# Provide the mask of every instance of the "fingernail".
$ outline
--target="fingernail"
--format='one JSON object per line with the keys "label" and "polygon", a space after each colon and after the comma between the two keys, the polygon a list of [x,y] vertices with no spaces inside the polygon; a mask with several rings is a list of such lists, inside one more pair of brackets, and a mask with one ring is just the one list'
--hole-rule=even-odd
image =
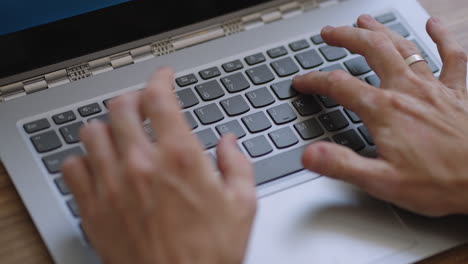
{"label": "fingernail", "polygon": [[361,15],[359,19],[360,21],[367,22],[373,22],[374,20],[375,19],[371,16],[367,14],[363,14],[365,15]]}
{"label": "fingernail", "polygon": [[431,17],[431,19],[430,19],[432,23],[438,24],[442,23],[441,22],[440,18],[436,17]]}
{"label": "fingernail", "polygon": [[322,30],[322,34],[324,33],[328,33],[336,28],[332,26],[327,25],[329,26],[325,26]]}
{"label": "fingernail", "polygon": [[296,75],[293,79],[293,81],[301,81],[303,79],[303,75]]}

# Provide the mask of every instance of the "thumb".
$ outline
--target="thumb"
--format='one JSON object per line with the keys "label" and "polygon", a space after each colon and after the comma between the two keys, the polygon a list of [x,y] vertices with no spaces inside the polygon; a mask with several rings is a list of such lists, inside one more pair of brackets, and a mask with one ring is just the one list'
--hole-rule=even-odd
{"label": "thumb", "polygon": [[246,192],[255,195],[255,183],[252,165],[242,152],[238,148],[236,137],[233,135],[225,135],[220,141],[217,148],[218,167],[225,181],[225,185],[229,188],[234,189],[234,191]]}
{"label": "thumb", "polygon": [[395,180],[394,171],[388,163],[382,160],[363,157],[354,152],[349,148],[336,144],[324,142],[320,142],[311,145],[306,149],[303,155],[302,160],[304,167],[319,174],[336,179],[346,181],[359,187],[369,193],[380,198],[387,197],[390,193],[393,180]]}

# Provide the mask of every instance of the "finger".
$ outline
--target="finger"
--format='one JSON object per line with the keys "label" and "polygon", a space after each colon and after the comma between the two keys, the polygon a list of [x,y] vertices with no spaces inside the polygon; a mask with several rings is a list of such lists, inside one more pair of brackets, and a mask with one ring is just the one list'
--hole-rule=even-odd
{"label": "finger", "polygon": [[125,154],[127,149],[132,145],[145,146],[148,144],[149,140],[143,129],[142,122],[142,115],[141,92],[133,92],[133,93],[113,99],[109,104],[110,114],[110,124],[113,135],[115,139],[117,149],[121,154]]}
{"label": "finger", "polygon": [[153,129],[159,144],[184,141],[185,143],[190,142],[192,143],[197,141],[192,135],[184,117],[181,111],[177,100],[174,94],[172,82],[174,77],[171,69],[167,68],[162,68],[155,73],[149,82],[143,96],[143,106],[145,115],[151,120]]}
{"label": "finger", "polygon": [[[415,43],[406,39],[397,33],[392,31],[369,15],[363,15],[358,18],[358,26],[361,28],[385,34],[391,41],[403,59],[405,59],[413,55],[418,54],[422,54]],[[412,64],[410,67],[415,73],[427,79],[435,79],[435,78],[427,63],[423,61]]]}
{"label": "finger", "polygon": [[62,166],[62,171],[64,178],[65,182],[67,186],[73,194],[78,204],[88,204],[93,201],[96,194],[95,185],[88,167],[87,160],[83,157],[68,157],[64,162]]}
{"label": "finger", "polygon": [[467,84],[467,54],[458,42],[453,34],[451,34],[439,18],[431,18],[427,24],[427,30],[432,39],[436,43],[443,62],[443,68],[440,77],[441,82],[450,88],[466,92]]}
{"label": "finger", "polygon": [[405,62],[389,39],[385,34],[351,27],[340,27],[336,28],[330,27],[325,27],[322,31],[322,37],[329,45],[342,47],[346,48],[352,52],[360,54],[364,56],[371,67],[381,79],[399,77],[405,72],[409,71],[409,69]]}
{"label": "finger", "polygon": [[293,85],[295,89],[304,94],[318,94],[331,97],[341,105],[357,113],[363,120],[367,120],[377,112],[379,95],[382,91],[373,87],[343,71],[327,72],[322,72],[314,71],[302,76],[296,76],[293,81]]}
{"label": "finger", "polygon": [[359,155],[346,147],[331,143],[321,142],[309,146],[304,152],[302,160],[304,167],[319,174],[348,182],[357,186],[369,193],[383,199],[394,196],[392,194],[394,191],[389,183],[393,180],[392,178],[391,168],[386,162],[382,160],[366,158]]}
{"label": "finger", "polygon": [[80,137],[87,151],[88,161],[90,169],[95,178],[95,184],[102,192],[101,188],[116,188],[119,179],[118,174],[119,172],[117,167],[119,163],[116,151],[116,149],[112,140],[112,135],[108,126],[98,121],[94,121],[82,128]]}
{"label": "finger", "polygon": [[237,138],[233,135],[225,135],[220,141],[217,148],[218,166],[222,175],[225,179],[225,183],[228,187],[243,193],[249,192],[253,195],[255,192],[255,183],[253,173],[253,169],[251,163],[239,149],[237,145]]}

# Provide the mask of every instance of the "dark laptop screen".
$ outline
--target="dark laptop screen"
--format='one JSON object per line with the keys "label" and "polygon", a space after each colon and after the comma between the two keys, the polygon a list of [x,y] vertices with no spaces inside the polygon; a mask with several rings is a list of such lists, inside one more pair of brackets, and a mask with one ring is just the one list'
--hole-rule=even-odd
{"label": "dark laptop screen", "polygon": [[121,3],[131,1],[129,0],[83,0],[75,1],[53,0],[4,0],[0,2],[0,35],[11,33],[33,27],[86,13]]}
{"label": "dark laptop screen", "polygon": [[[236,0],[230,1],[208,0],[73,0],[0,0],[0,79],[103,50],[213,18],[260,4],[273,1],[271,0]],[[274,0],[281,3],[287,0]]]}

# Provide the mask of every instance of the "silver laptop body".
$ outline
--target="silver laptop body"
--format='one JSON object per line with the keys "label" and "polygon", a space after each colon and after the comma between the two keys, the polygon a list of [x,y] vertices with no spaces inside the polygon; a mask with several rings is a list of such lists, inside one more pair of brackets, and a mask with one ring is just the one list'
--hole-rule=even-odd
{"label": "silver laptop body", "polygon": [[[99,263],[98,257],[86,241],[79,225],[79,217],[75,217],[69,207],[70,195],[63,195],[56,186],[60,173],[51,174],[42,159],[80,144],[69,144],[59,135],[62,145],[57,149],[44,154],[38,153],[30,138],[45,131],[28,133],[24,129],[24,125],[42,118],[48,119],[51,125],[48,130],[59,131],[61,126],[51,121],[53,116],[68,111],[75,111],[78,119],[86,122],[89,117],[80,117],[78,108],[96,103],[105,114],[104,100],[141,88],[154,70],[163,65],[172,65],[180,78],[216,66],[222,71],[218,79],[231,75],[223,71],[221,65],[236,60],[242,60],[244,74],[255,67],[245,63],[244,58],[262,52],[266,58],[265,65],[277,60],[269,57],[267,51],[280,46],[286,47],[289,57],[294,58],[300,51],[293,51],[290,44],[305,39],[310,49],[317,50],[325,44],[316,45],[311,39],[326,25],[352,25],[360,14],[366,13],[376,16],[391,13],[396,17],[387,25],[402,24],[409,32],[409,39],[416,40],[439,70],[441,63],[435,46],[425,32],[425,24],[429,16],[416,0],[345,0],[341,1],[276,1],[213,20],[212,24],[200,23],[187,30],[178,30],[59,64],[52,67],[22,74],[23,78],[0,86],[0,156],[44,241],[56,263]],[[411,263],[468,241],[468,228],[464,217],[452,217],[441,219],[429,219],[401,211],[384,202],[374,200],[354,187],[310,172],[302,171],[282,177],[266,177],[258,187],[259,209],[245,263]],[[357,129],[363,125],[350,122],[348,128],[310,140],[303,140],[294,124],[308,120],[294,109],[297,119],[285,125],[277,125],[259,134],[248,134],[240,143],[263,134],[273,147],[273,152],[261,157],[252,159],[255,163],[289,151],[276,148],[267,133],[288,125],[299,140],[296,148],[317,140],[336,140],[334,135],[347,129]],[[250,88],[240,93],[267,86],[288,78],[275,76],[275,81],[258,86],[249,78]],[[362,153],[370,156],[376,150],[365,142],[364,136],[357,133],[366,146]],[[317,69],[335,65],[320,54],[323,62]],[[292,100],[280,100],[275,97],[276,101],[265,109],[281,105]],[[194,132],[209,128],[215,130],[218,123],[211,125],[200,125]],[[339,107],[324,108],[321,114],[343,109]],[[240,122],[241,116],[231,117],[225,115],[223,123],[235,119]],[[198,96],[200,107],[210,104]],[[251,107],[246,116],[260,110]],[[367,73],[358,77],[365,79],[373,74]],[[344,61],[358,55],[348,54]],[[301,74],[309,71],[299,66]]]}

